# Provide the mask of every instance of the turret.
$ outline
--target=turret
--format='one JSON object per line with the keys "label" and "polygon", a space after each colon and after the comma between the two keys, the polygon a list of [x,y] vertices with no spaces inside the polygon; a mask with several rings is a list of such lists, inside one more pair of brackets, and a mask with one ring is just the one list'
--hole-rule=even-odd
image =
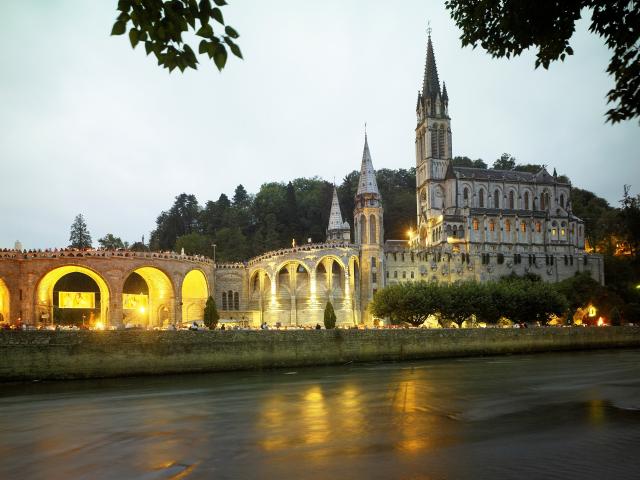
{"label": "turret", "polygon": [[332,243],[350,242],[350,226],[348,222],[344,221],[341,212],[337,191],[334,184],[333,195],[327,231],[327,242]]}

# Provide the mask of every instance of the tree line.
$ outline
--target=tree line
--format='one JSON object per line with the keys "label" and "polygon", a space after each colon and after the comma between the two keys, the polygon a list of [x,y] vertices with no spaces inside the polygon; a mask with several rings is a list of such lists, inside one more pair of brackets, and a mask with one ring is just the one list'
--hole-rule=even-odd
{"label": "tree line", "polygon": [[555,318],[564,323],[569,323],[578,316],[582,318],[588,306],[597,306],[597,316],[602,315],[615,324],[636,320],[638,312],[637,306],[627,304],[613,292],[596,281],[585,271],[556,284],[542,282],[535,274],[524,277],[508,276],[497,281],[481,283],[471,281],[452,284],[441,284],[434,282],[406,282],[385,287],[376,293],[369,307],[375,316],[388,319],[394,324],[422,325],[429,317],[434,317],[442,327],[459,326],[464,322],[473,327],[482,322],[490,324],[539,322],[543,324]]}

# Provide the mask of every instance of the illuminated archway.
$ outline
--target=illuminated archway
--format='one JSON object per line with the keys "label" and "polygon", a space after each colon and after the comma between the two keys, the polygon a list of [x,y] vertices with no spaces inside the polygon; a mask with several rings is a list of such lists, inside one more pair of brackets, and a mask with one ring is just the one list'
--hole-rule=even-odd
{"label": "illuminated archway", "polygon": [[0,278],[0,322],[10,322],[10,294],[5,282]]}
{"label": "illuminated archway", "polygon": [[[107,325],[109,321],[109,309],[110,293],[109,288],[104,278],[94,271],[86,267],[74,265],[66,265],[54,269],[45,274],[37,284],[35,304],[36,323],[45,320],[53,321],[54,315],[54,289],[59,280],[66,275],[73,273],[80,273],[85,275],[91,279],[97,284],[100,295],[100,312],[98,317],[94,319],[95,323],[100,322],[104,325]],[[77,308],[72,305],[68,308]],[[81,299],[82,301],[89,300],[90,299]]]}
{"label": "illuminated archway", "polygon": [[[170,323],[175,323],[175,298],[173,285],[167,274],[158,268],[146,266],[135,269],[125,277],[125,282],[132,273],[136,273],[143,279],[147,286],[148,290],[148,294],[145,299],[140,299],[133,304],[127,305],[130,298],[125,296],[123,291],[123,316],[125,323],[127,320],[127,316],[132,317],[133,323],[138,323],[145,327],[161,326]],[[137,310],[138,313],[131,315]]]}
{"label": "illuminated archway", "polygon": [[207,280],[204,274],[201,270],[194,269],[187,273],[183,281],[181,290],[182,298],[182,323],[191,322],[195,320],[203,320],[204,316],[204,309],[206,301],[208,297],[208,287]]}

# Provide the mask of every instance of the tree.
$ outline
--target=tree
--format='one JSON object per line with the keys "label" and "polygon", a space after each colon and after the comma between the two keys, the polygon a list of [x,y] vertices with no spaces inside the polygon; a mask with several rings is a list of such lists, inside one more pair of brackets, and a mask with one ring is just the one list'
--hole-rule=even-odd
{"label": "tree", "polygon": [[215,329],[220,318],[215,301],[212,296],[209,296],[205,303],[204,314],[204,324],[210,329]]}
{"label": "tree", "polygon": [[494,161],[492,168],[498,170],[514,170],[516,163],[516,158],[512,156],[508,153],[503,153],[500,158]]}
{"label": "tree", "polygon": [[453,166],[476,168],[487,169],[487,164],[481,159],[472,160],[468,157],[464,156],[457,156],[452,159]]}
{"label": "tree", "polygon": [[140,241],[139,241],[132,243],[129,247],[131,251],[138,252],[142,252],[149,251],[149,247]]}
{"label": "tree", "polygon": [[606,44],[613,52],[607,71],[615,80],[615,87],[608,92],[608,103],[616,105],[606,112],[608,122],[614,123],[640,116],[640,50],[638,46],[638,27],[640,15],[636,2],[625,0],[573,0],[534,2],[527,0],[447,0],[445,4],[457,26],[462,30],[462,45],[475,47],[479,44],[491,55],[498,58],[516,56],[531,47],[538,47],[535,68],[541,65],[547,70],[551,62],[564,59],[574,53],[569,41],[575,30],[575,22],[581,18],[581,12],[588,10],[592,11],[590,31],[604,38]]}
{"label": "tree", "polygon": [[335,328],[336,320],[336,315],[332,303],[328,300],[324,312],[324,325],[326,329],[331,329]]}
{"label": "tree", "polygon": [[174,249],[177,238],[180,236],[200,231],[200,221],[201,209],[195,196],[183,193],[175,197],[175,201],[169,211],[165,211],[160,214],[156,221],[156,228],[151,234],[150,241],[150,245],[153,250],[170,250]]}
{"label": "tree", "polygon": [[[213,0],[216,6],[212,6],[210,0],[174,0],[170,1],[154,0],[119,0],[117,10],[120,12],[112,28],[111,35],[123,35],[130,26],[128,37],[133,48],[143,41],[147,55],[153,52],[157,59],[159,65],[172,71],[177,67],[182,72],[187,68],[197,69],[198,61],[192,47],[183,40],[182,35],[192,29],[196,36],[202,37],[198,49],[198,54],[206,54],[215,64],[220,71],[224,68],[228,56],[227,47],[237,58],[242,58],[241,50],[235,42],[239,35],[233,27],[226,25],[220,7],[227,4],[225,0]],[[224,27],[224,33],[214,33],[214,25],[216,29]],[[196,28],[199,22],[200,27]]]}
{"label": "tree", "polygon": [[128,244],[125,244],[120,237],[115,237],[113,234],[109,233],[104,236],[104,237],[99,239],[98,242],[102,248],[111,250],[127,248]]}
{"label": "tree", "polygon": [[92,248],[92,240],[83,216],[82,214],[78,214],[75,218],[71,226],[69,239],[71,248],[79,248],[77,249]]}
{"label": "tree", "polygon": [[622,206],[621,215],[623,224],[622,227],[622,233],[630,248],[630,252],[633,257],[637,256],[640,245],[640,195],[635,196],[635,197],[630,194],[630,186],[625,184],[623,198],[620,202]]}
{"label": "tree", "polygon": [[209,237],[199,233],[191,233],[189,234],[183,235],[177,238],[175,245],[175,251],[179,253],[184,249],[186,255],[197,255],[212,256],[212,243]]}

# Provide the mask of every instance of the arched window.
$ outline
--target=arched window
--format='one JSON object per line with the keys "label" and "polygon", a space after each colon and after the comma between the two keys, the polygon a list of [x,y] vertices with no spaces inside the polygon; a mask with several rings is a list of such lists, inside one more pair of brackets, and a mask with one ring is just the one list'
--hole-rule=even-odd
{"label": "arched window", "polygon": [[374,268],[376,267],[376,257],[371,257],[371,267]]}
{"label": "arched window", "polygon": [[521,221],[521,231],[522,233],[526,233],[526,229],[527,230],[525,221]]}
{"label": "arched window", "polygon": [[494,192],[494,207],[495,209],[499,209],[500,208],[500,204],[499,200],[500,193],[498,189],[497,188]]}
{"label": "arched window", "polygon": [[445,149],[445,129],[443,125],[441,125],[438,130],[439,134],[439,158],[445,158],[447,157]]}
{"label": "arched window", "polygon": [[489,225],[489,229],[491,232],[495,231],[495,221],[492,219],[491,218]]}
{"label": "arched window", "polygon": [[510,232],[511,230],[511,224],[509,220],[506,220],[505,223],[505,230],[506,232]]}
{"label": "arched window", "polygon": [[473,229],[474,231],[478,231],[479,227],[479,223],[478,219],[474,218],[472,224],[473,222]]}
{"label": "arched window", "polygon": [[369,243],[373,244],[377,243],[377,226],[376,217],[372,214],[369,219],[369,227],[370,231],[369,238]]}
{"label": "arched window", "polygon": [[484,208],[484,190],[481,188],[479,191],[478,197],[479,199],[479,206],[480,208]]}
{"label": "arched window", "polygon": [[529,210],[529,192],[525,192],[524,199],[524,208],[525,210]]}
{"label": "arched window", "polygon": [[564,198],[564,194],[561,194],[560,197],[560,204],[563,209],[565,206]]}
{"label": "arched window", "polygon": [[227,294],[228,306],[228,310],[232,310],[233,308],[233,291],[229,290]]}
{"label": "arched window", "polygon": [[540,233],[541,231],[541,224],[540,222],[536,222],[535,227],[537,233]]}
{"label": "arched window", "polygon": [[546,193],[542,193],[540,201],[541,210],[545,210],[547,205],[546,197]]}
{"label": "arched window", "polygon": [[431,141],[431,154],[432,158],[439,158],[438,150],[437,133],[437,127],[433,126],[430,131]]}
{"label": "arched window", "polygon": [[367,233],[366,224],[366,218],[363,214],[360,217],[360,243],[363,244],[367,243],[366,240],[366,231]]}
{"label": "arched window", "polygon": [[227,294],[226,292],[222,292],[222,310],[227,310]]}
{"label": "arched window", "polygon": [[463,190],[463,195],[464,205],[467,206],[468,206],[469,195],[469,191],[467,187],[466,186]]}
{"label": "arched window", "polygon": [[239,310],[239,292],[234,292],[234,308],[235,310]]}
{"label": "arched window", "polygon": [[515,210],[514,192],[512,189],[509,193],[509,208],[513,210],[514,208]]}

